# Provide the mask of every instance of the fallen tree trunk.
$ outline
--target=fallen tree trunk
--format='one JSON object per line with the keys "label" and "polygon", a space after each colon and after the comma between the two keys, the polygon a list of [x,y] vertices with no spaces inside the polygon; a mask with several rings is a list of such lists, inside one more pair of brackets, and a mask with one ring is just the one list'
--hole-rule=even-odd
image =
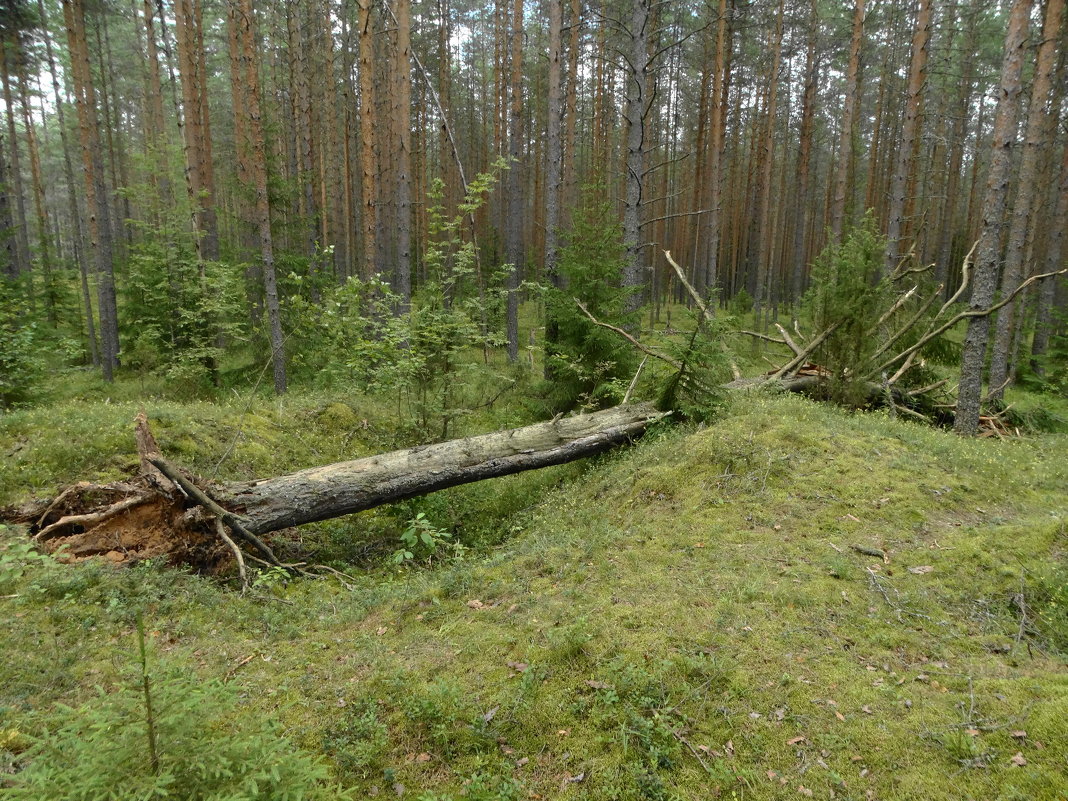
{"label": "fallen tree trunk", "polygon": [[201,482],[163,458],[142,414],[137,419],[137,443],[143,460],[140,477],[104,486],[81,482],[66,489],[55,498],[6,515],[15,522],[27,523],[36,540],[51,551],[64,547],[67,559],[101,556],[118,563],[163,556],[210,571],[225,562],[227,553],[233,554],[240,568],[244,566],[237,543],[252,547],[249,558],[278,566],[282,564],[258,535],[336,517],[466,483],[568,462],[600,453],[641,436],[649,425],[665,416],[650,404],[633,404],[489,434],[407,449],[254,481],[217,484]]}
{"label": "fallen tree trunk", "polygon": [[212,493],[220,505],[239,516],[250,533],[258,534],[336,517],[462,484],[568,462],[599,453],[640,436],[651,423],[665,416],[650,404],[635,404],[551,421],[520,428],[402,450],[357,460],[308,469],[295,473],[256,481],[223,485]]}

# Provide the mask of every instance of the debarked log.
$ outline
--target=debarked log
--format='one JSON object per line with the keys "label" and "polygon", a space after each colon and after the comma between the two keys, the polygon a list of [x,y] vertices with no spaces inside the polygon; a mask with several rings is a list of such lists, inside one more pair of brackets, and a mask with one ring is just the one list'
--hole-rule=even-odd
{"label": "debarked log", "polygon": [[288,475],[211,487],[210,492],[217,503],[239,519],[251,534],[261,534],[307,523],[329,519],[463,484],[568,462],[599,453],[640,436],[650,424],[666,415],[650,404],[633,404],[478,436],[406,449],[350,461],[311,468]]}

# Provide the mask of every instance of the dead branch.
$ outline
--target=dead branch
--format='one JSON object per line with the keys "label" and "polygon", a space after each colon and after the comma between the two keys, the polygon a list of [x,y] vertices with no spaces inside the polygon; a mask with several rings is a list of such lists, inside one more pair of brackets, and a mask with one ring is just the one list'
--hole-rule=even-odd
{"label": "dead branch", "polygon": [[795,355],[800,355],[803,351],[803,349],[797,345],[783,326],[778,323],[774,323],[775,326],[782,336],[784,343],[793,351]]}
{"label": "dead branch", "polygon": [[809,356],[840,326],[840,323],[835,323],[818,335],[799,353],[793,359],[770,376],[768,380],[774,380],[779,379],[790,374],[807,361]]}
{"label": "dead branch", "polygon": [[683,369],[682,363],[645,345],[622,328],[597,320],[582,302],[576,298],[575,301],[578,306],[593,324],[612,331],[623,337],[642,352],[668,364],[678,371]]}
{"label": "dead branch", "polygon": [[220,518],[215,518],[215,528],[217,534],[229,548],[234,558],[237,565],[243,592],[247,590],[249,586],[244,560],[241,550],[233,540],[227,535],[224,524]]}
{"label": "dead branch", "polygon": [[1068,268],[1060,270],[1032,276],[1020,284],[1016,288],[1000,301],[985,309],[971,309],[963,311],[954,316],[934,330],[924,336],[915,344],[890,359],[878,368],[879,372],[888,368],[895,363],[907,357],[963,320],[988,316],[1013,301],[1016,296],[1030,285],[1040,280],[1054,276],[1068,274]]}

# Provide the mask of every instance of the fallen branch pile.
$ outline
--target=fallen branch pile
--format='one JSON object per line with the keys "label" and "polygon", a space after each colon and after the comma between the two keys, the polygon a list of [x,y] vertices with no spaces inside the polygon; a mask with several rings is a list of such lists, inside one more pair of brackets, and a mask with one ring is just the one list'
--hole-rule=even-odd
{"label": "fallen branch pile", "polygon": [[[785,346],[793,354],[787,361],[758,377],[744,379],[732,360],[730,366],[735,379],[723,386],[731,390],[773,385],[783,390],[825,398],[831,380],[849,381],[866,404],[887,407],[893,412],[930,422],[951,420],[955,407],[934,395],[946,387],[950,379],[941,379],[922,386],[909,386],[903,379],[924,362],[918,357],[923,348],[963,321],[992,314],[1011,302],[1032,284],[1051,276],[1065,274],[1066,270],[1032,276],[990,307],[952,312],[970,285],[975,245],[963,261],[961,283],[956,291],[933,315],[928,314],[944,291],[941,284],[921,299],[919,283],[899,293],[863,336],[881,341],[861,364],[853,365],[838,376],[811,360],[821,347],[842,325],[841,321],[833,322],[810,337],[805,337],[795,321],[793,334],[777,321],[774,326],[780,336],[745,330],[737,333],[759,340]],[[659,349],[642,342],[633,334],[595,318],[583,304],[575,301],[593,324],[613,331],[627,340],[647,357],[652,357],[681,372],[685,369],[684,363]],[[713,314],[669,252],[664,251],[667,261],[701,313],[694,336],[700,334],[702,324],[713,319]],[[980,422],[981,436],[1009,436],[1014,432],[1002,413],[983,415]],[[895,283],[929,268],[899,270],[890,280]],[[901,348],[902,341],[911,343]]]}

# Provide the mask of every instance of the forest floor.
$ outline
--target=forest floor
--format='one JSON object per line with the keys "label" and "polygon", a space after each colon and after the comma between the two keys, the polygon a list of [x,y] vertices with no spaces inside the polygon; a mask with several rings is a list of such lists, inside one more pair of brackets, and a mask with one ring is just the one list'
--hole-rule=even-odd
{"label": "forest floor", "polygon": [[[32,556],[17,528],[0,528],[0,768],[15,770],[24,746],[48,729],[57,704],[95,703],[96,689],[135,694],[128,672],[137,661],[136,615],[145,617],[152,659],[194,683],[218,680],[237,703],[233,729],[271,718],[304,750],[321,757],[354,798],[579,799],[837,798],[842,799],[1064,799],[1068,792],[1068,435],[1044,434],[1009,440],[972,440],[881,414],[851,414],[796,397],[737,396],[711,426],[661,426],[636,445],[594,460],[481,483],[300,530],[286,555],[344,568],[353,580],[288,581],[266,572],[245,596],[227,582],[150,562],[119,569],[96,559],[70,566]],[[294,395],[278,400],[185,403],[138,399],[134,390],[107,403],[76,396],[0,417],[0,505],[50,493],[69,481],[115,478],[136,469],[132,417],[145,407],[165,455],[208,476],[247,477],[373,453],[399,444],[384,424],[391,411],[360,396]],[[399,532],[418,514],[466,545],[394,566]],[[485,431],[529,421],[512,405],[468,421]]]}

